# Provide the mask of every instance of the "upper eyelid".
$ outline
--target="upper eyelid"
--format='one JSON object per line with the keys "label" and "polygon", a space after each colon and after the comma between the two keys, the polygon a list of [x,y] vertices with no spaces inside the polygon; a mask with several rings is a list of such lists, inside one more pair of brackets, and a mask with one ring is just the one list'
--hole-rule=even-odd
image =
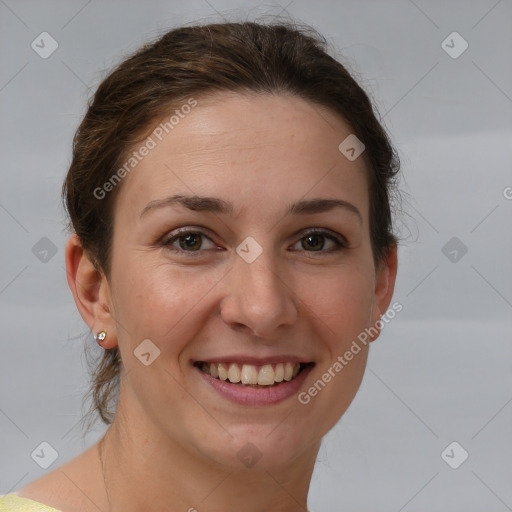
{"label": "upper eyelid", "polygon": [[299,236],[299,239],[312,234],[319,234],[325,236],[326,238],[330,238],[335,240],[345,245],[349,243],[346,237],[342,234],[330,229],[326,228],[320,228],[314,227],[312,228],[306,228],[298,232],[295,236]]}
{"label": "upper eyelid", "polygon": [[306,228],[305,230],[301,230],[298,234],[299,235],[306,236],[311,233],[316,234],[320,234],[337,239],[340,238],[345,242],[348,243],[345,236],[344,236],[340,233],[336,233],[335,231],[325,228]]}
{"label": "upper eyelid", "polygon": [[166,234],[160,239],[164,242],[168,242],[172,240],[180,237],[189,234],[197,233],[209,239],[213,242],[214,241],[208,233],[208,229],[201,227],[192,227],[190,228],[178,228],[172,232]]}

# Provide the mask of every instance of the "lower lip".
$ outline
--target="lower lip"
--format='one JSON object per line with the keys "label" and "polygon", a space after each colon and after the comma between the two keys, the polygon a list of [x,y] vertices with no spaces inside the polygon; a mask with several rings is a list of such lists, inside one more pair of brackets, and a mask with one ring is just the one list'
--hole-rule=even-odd
{"label": "lower lip", "polygon": [[224,397],[232,402],[242,405],[256,406],[276,404],[296,394],[314,365],[307,365],[292,381],[284,381],[276,385],[258,388],[254,388],[239,384],[233,384],[229,382],[214,378],[204,372],[198,368],[195,368],[200,374],[205,381]]}

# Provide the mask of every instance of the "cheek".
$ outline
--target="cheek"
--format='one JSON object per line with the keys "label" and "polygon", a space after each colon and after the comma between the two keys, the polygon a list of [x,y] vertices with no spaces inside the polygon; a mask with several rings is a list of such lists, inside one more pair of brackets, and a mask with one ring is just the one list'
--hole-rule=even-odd
{"label": "cheek", "polygon": [[128,350],[134,350],[142,340],[149,339],[160,349],[162,356],[179,354],[200,327],[203,317],[208,314],[209,303],[207,291],[215,285],[215,276],[194,275],[194,269],[185,269],[166,263],[152,261],[149,257],[142,257],[131,262],[126,259],[123,272],[118,273],[120,278],[115,283],[117,320],[120,326],[119,334],[121,350],[128,354]]}
{"label": "cheek", "polygon": [[315,319],[315,338],[323,347],[321,360],[317,364],[314,377],[299,396],[299,401],[308,413],[308,427],[313,431],[327,433],[338,421],[350,405],[358,390],[364,374],[368,353],[368,345],[358,340],[358,336],[369,326],[371,319],[371,309],[373,302],[373,288],[372,271],[361,267],[351,266],[331,274],[329,279],[317,284],[304,287],[304,295],[311,317]]}
{"label": "cheek", "polygon": [[328,342],[332,349],[342,350],[345,344],[353,339],[370,324],[374,293],[373,268],[360,265],[350,265],[334,270],[321,279],[309,279],[302,285],[301,298],[313,315],[322,322],[329,333]]}

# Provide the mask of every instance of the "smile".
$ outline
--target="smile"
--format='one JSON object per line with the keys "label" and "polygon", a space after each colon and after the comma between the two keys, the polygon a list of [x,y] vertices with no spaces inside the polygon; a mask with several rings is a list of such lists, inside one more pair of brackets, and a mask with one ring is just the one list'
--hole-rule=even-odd
{"label": "smile", "polygon": [[288,382],[293,380],[304,368],[306,364],[294,362],[286,362],[274,364],[255,365],[251,364],[225,363],[218,363],[198,362],[197,365],[201,371],[214,378],[234,384],[239,384],[249,386],[272,386],[284,381]]}

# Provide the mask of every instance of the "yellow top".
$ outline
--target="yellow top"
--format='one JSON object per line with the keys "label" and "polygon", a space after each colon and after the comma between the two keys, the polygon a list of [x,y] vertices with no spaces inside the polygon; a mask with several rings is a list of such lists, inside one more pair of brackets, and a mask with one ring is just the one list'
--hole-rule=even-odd
{"label": "yellow top", "polygon": [[61,512],[61,511],[38,502],[19,496],[14,493],[6,495],[0,495],[0,512]]}
{"label": "yellow top", "polygon": [[0,496],[0,512],[60,512],[58,510],[27,498],[21,497],[14,493]]}

